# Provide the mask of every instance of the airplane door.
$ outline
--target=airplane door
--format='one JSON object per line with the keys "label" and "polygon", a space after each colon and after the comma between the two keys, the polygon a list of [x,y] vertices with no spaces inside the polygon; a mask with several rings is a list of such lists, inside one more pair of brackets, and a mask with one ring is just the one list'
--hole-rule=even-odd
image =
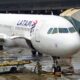
{"label": "airplane door", "polygon": [[41,29],[37,28],[39,29],[36,29],[35,34],[35,40],[36,42],[40,42],[40,34],[39,30]]}
{"label": "airplane door", "polygon": [[35,41],[38,43],[40,43],[41,39],[41,34],[42,26],[44,26],[43,22],[45,21],[41,20],[39,22],[38,20],[38,25],[35,30]]}

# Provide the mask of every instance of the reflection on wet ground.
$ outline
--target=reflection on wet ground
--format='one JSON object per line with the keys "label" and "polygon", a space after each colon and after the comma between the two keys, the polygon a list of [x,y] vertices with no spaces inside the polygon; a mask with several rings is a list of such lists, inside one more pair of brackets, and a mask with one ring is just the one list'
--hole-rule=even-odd
{"label": "reflection on wet ground", "polygon": [[[27,74],[23,73],[17,73],[19,74],[14,73],[16,74],[8,74],[2,75],[0,76],[0,80],[48,80],[47,77],[48,76],[42,75],[38,75],[31,73],[25,73]],[[50,76],[49,80],[53,79],[53,76]]]}
{"label": "reflection on wet ground", "polygon": [[61,77],[57,77],[52,74],[43,74],[39,75],[34,73],[29,72],[31,73],[27,72],[29,73],[10,73],[4,74],[0,74],[0,80],[80,80],[80,76],[78,75],[72,75],[64,76],[62,75]]}
{"label": "reflection on wet ground", "polygon": [[80,80],[80,75],[69,75],[65,77],[68,78],[70,80]]}
{"label": "reflection on wet ground", "polygon": [[64,77],[65,76],[57,77],[51,74],[42,74],[40,75],[32,73],[12,73],[14,74],[8,73],[10,74],[1,74],[0,76],[0,80],[71,80]]}
{"label": "reflection on wet ground", "polygon": [[16,73],[18,74],[14,73],[16,74],[8,74],[2,75],[0,76],[0,80],[63,80],[59,78],[57,78],[55,77],[54,79],[54,75],[47,75],[45,74],[39,75],[32,73],[25,73],[27,74],[23,73]]}

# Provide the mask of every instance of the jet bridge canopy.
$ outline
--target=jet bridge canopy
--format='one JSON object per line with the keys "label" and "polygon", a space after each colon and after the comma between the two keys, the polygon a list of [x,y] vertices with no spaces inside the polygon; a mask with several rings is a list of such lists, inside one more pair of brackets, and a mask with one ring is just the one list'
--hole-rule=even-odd
{"label": "jet bridge canopy", "polygon": [[0,0],[0,12],[2,9],[2,11],[6,10],[11,11],[24,10],[46,10],[59,9],[72,8],[72,7],[77,8],[79,8],[80,6],[80,0]]}

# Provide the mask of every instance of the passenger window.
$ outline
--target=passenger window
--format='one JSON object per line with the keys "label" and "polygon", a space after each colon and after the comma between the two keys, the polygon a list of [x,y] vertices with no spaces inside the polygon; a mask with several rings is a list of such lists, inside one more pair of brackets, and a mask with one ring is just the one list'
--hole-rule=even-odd
{"label": "passenger window", "polygon": [[54,28],[52,32],[52,34],[57,33],[57,28]]}
{"label": "passenger window", "polygon": [[59,28],[59,33],[68,33],[68,29],[66,28]]}
{"label": "passenger window", "polygon": [[69,30],[71,33],[75,32],[75,31],[74,27],[70,27],[72,28],[69,28]]}
{"label": "passenger window", "polygon": [[52,33],[53,29],[54,28],[50,28],[47,33],[50,34]]}

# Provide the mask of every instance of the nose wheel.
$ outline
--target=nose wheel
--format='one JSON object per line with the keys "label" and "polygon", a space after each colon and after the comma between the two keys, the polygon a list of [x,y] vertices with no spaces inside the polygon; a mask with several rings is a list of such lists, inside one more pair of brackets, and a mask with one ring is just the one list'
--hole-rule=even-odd
{"label": "nose wheel", "polygon": [[58,61],[59,57],[56,57],[52,56],[53,60],[53,64],[52,68],[54,71],[54,75],[57,73],[61,73],[61,67],[58,63]]}

